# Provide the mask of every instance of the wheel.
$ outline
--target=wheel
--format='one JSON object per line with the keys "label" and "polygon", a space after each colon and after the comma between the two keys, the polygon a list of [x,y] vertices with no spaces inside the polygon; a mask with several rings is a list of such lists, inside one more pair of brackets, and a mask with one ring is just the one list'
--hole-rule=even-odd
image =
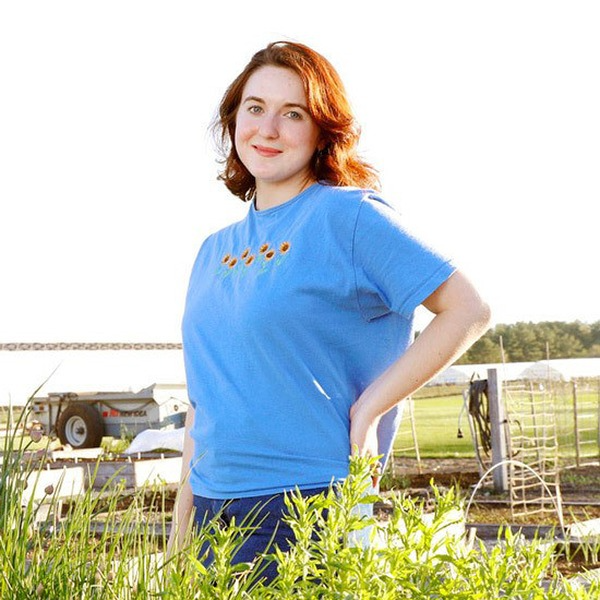
{"label": "wheel", "polygon": [[104,432],[104,425],[101,416],[92,405],[81,403],[69,403],[60,414],[57,424],[57,431],[60,441],[64,444],[68,444],[74,448],[86,448],[99,447],[101,443]]}

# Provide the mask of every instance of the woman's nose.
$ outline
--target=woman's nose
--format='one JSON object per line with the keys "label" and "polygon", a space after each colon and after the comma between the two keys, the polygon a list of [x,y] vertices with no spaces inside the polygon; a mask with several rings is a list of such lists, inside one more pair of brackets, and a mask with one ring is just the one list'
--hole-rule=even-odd
{"label": "woman's nose", "polygon": [[277,117],[276,115],[265,114],[261,120],[260,125],[260,133],[265,137],[272,138],[278,136],[278,132]]}

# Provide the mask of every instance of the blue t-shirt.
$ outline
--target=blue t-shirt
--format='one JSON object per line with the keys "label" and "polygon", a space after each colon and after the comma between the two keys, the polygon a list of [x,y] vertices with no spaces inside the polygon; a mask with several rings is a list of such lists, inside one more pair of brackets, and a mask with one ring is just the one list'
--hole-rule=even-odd
{"label": "blue t-shirt", "polygon": [[[348,475],[349,455],[349,409],[367,386],[405,351],[412,338],[413,311],[455,270],[448,261],[404,231],[397,212],[371,191],[314,184],[289,202],[258,212],[252,204],[246,218],[208,237],[200,249],[191,274],[182,328],[188,392],[197,417],[190,433],[195,443],[190,482],[193,494],[213,498],[247,497],[323,486]],[[379,451],[387,455],[393,443],[395,410],[382,418]]]}

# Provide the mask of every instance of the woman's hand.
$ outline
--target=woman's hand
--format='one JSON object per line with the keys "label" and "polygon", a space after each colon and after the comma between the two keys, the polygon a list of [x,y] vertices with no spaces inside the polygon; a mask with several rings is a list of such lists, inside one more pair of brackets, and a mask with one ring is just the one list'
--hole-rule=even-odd
{"label": "woman's hand", "polygon": [[[350,436],[351,454],[373,458],[379,456],[377,432],[380,417],[371,415],[364,407],[363,400],[359,399],[351,408],[350,413]],[[380,469],[378,468],[372,475],[374,488],[378,484],[380,476]],[[380,462],[376,462],[376,467],[379,467]]]}

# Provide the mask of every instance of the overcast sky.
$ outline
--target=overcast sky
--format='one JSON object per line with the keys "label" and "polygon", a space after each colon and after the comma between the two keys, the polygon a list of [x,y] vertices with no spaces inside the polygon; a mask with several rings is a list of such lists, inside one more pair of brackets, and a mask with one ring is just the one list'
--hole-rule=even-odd
{"label": "overcast sky", "polygon": [[299,4],[257,0],[253,2],[53,1],[1,2],[0,8],[0,341],[177,341],[187,280],[198,247],[208,233],[244,216],[246,207],[215,180],[218,167],[207,128],[224,89],[257,50],[276,38],[306,42],[329,58],[343,77],[363,132],[361,152],[381,172],[383,195],[401,211],[409,228],[454,259],[493,305],[495,323],[552,320],[600,321],[598,218],[600,195],[600,4],[592,1],[505,1],[369,2],[305,0]]}

